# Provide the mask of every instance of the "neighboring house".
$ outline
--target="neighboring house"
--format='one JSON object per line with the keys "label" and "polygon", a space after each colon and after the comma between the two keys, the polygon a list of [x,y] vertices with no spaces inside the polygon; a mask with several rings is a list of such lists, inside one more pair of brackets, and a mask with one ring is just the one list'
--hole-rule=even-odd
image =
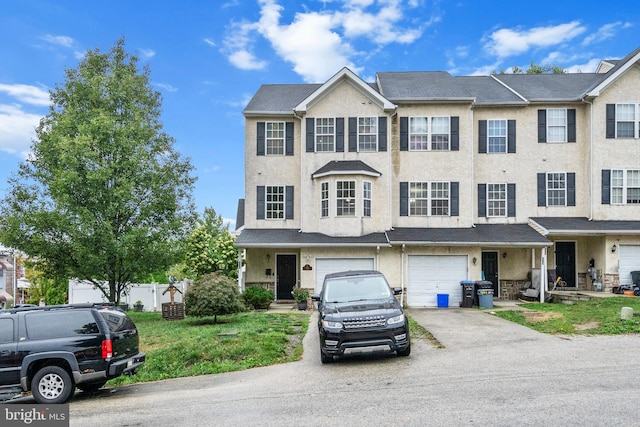
{"label": "neighboring house", "polygon": [[436,294],[449,293],[449,304],[456,307],[463,296],[460,281],[485,279],[494,282],[495,298],[516,299],[535,269],[555,269],[571,289],[594,289],[594,278],[586,274],[592,261],[597,281],[606,289],[631,280],[630,271],[640,270],[640,48],[619,61],[603,61],[596,74],[453,76],[445,72],[378,72],[375,83],[366,83],[346,67],[323,84],[271,84],[261,86],[245,109],[245,197],[239,205],[237,246],[245,251],[246,267],[240,286],[260,285],[274,290],[278,300],[289,300],[295,284],[318,291],[325,274],[339,270],[376,268],[384,273],[393,285],[405,287],[405,303],[412,307],[437,306]]}

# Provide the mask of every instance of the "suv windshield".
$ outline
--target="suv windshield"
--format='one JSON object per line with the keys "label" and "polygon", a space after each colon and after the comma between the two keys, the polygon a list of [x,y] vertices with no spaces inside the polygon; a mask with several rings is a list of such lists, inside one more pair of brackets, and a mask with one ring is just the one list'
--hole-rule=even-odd
{"label": "suv windshield", "polygon": [[391,290],[385,279],[381,276],[355,276],[353,277],[343,277],[327,281],[325,285],[325,292],[324,296],[326,301],[339,303],[344,302],[379,299],[385,299],[392,296]]}

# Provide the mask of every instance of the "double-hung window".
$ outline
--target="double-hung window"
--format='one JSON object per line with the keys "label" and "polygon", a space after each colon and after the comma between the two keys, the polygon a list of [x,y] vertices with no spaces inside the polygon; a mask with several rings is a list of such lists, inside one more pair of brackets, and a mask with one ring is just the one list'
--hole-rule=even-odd
{"label": "double-hung window", "polygon": [[266,219],[284,219],[285,209],[285,186],[266,186],[265,198],[266,204]]}
{"label": "double-hung window", "polygon": [[616,131],[616,138],[632,138],[636,137],[636,124],[639,120],[638,115],[638,105],[634,104],[617,104],[615,109]]}
{"label": "double-hung window", "polygon": [[324,181],[321,185],[321,217],[325,218],[329,216],[329,183]]}
{"label": "double-hung window", "polygon": [[547,206],[566,206],[567,194],[567,186],[566,173],[547,173]]}
{"label": "double-hung window", "polygon": [[411,182],[409,185],[409,215],[414,216],[445,216],[449,215],[450,197],[450,182]]}
{"label": "double-hung window", "polygon": [[567,142],[567,109],[547,109],[547,142],[553,143],[554,142]]}
{"label": "double-hung window", "polygon": [[450,137],[451,133],[449,117],[409,117],[409,150],[414,151],[425,151],[429,150],[438,151],[445,151],[450,149]]}
{"label": "double-hung window", "polygon": [[358,151],[365,152],[377,151],[378,121],[378,117],[358,117]]}
{"label": "double-hung window", "polygon": [[336,214],[338,216],[355,216],[356,196],[356,181],[336,181],[336,205],[337,209]]}
{"label": "double-hung window", "polygon": [[507,153],[507,120],[487,120],[487,135],[488,145],[487,147],[488,153]]}
{"label": "double-hung window", "polygon": [[363,181],[363,217],[371,217],[372,195],[372,183],[368,181]]}
{"label": "double-hung window", "polygon": [[285,122],[265,122],[265,131],[266,153],[268,155],[285,155]]}
{"label": "double-hung window", "polygon": [[486,184],[487,194],[487,217],[503,217],[507,216],[507,185],[503,183],[498,184]]}
{"label": "double-hung window", "polygon": [[640,204],[640,170],[611,170],[611,204]]}
{"label": "double-hung window", "polygon": [[315,118],[315,125],[316,152],[335,152],[335,118]]}

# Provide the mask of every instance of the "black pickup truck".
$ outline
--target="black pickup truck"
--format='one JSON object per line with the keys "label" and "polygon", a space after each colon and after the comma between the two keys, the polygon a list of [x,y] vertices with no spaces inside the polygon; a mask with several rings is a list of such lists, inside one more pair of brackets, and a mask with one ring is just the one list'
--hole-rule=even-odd
{"label": "black pickup truck", "polygon": [[7,400],[17,395],[30,391],[38,404],[57,404],[65,402],[72,396],[76,387],[84,391],[95,391],[104,385],[108,380],[124,374],[131,374],[145,362],[145,354],[139,351],[139,338],[136,326],[126,313],[114,308],[97,306],[92,304],[73,304],[0,310],[0,400]]}

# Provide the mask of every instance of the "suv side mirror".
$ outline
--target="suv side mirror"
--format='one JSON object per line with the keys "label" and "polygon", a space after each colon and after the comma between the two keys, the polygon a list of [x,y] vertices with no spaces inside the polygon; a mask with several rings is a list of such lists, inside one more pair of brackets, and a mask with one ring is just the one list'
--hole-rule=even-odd
{"label": "suv side mirror", "polygon": [[398,287],[394,287],[396,288],[393,288],[394,295],[398,295],[402,294],[402,288]]}

